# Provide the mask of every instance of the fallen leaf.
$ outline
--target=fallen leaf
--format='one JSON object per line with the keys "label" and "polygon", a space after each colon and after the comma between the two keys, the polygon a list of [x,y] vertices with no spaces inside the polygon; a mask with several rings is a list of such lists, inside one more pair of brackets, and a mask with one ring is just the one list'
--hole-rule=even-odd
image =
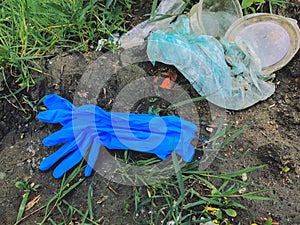
{"label": "fallen leaf", "polygon": [[37,204],[40,198],[40,195],[39,195],[35,197],[30,201],[26,204],[25,211],[29,210],[36,204]]}

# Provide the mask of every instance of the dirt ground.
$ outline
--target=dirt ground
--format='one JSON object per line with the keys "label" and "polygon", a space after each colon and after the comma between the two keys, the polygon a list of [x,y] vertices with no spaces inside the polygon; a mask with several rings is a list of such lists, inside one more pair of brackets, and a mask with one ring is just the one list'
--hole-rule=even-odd
{"label": "dirt ground", "polygon": [[[266,164],[265,168],[248,175],[247,179],[272,190],[265,195],[275,199],[271,201],[242,200],[257,220],[262,222],[264,218],[270,218],[282,225],[300,225],[300,219],[300,114],[300,97],[299,93],[300,83],[300,51],[291,62],[281,70],[276,72],[276,93],[267,100],[259,103],[250,108],[239,112],[227,111],[227,119],[234,122],[237,128],[257,120],[259,122],[250,128],[233,142],[226,153],[233,155],[241,151],[248,151],[243,157],[229,161],[215,160],[208,169],[221,173],[231,172],[241,169]],[[42,186],[37,193],[31,193],[30,199],[38,194],[42,195],[39,205],[45,204],[53,194],[59,190],[60,182],[52,177],[51,172],[41,172],[38,168],[39,162],[57,148],[48,148],[42,145],[41,140],[48,135],[58,129],[58,126],[41,123],[36,118],[37,112],[33,110],[29,104],[25,104],[26,114],[16,107],[17,103],[12,97],[7,99],[0,99],[0,191],[0,218],[1,224],[9,225],[14,223],[16,218],[23,191],[15,187],[15,181],[22,181],[26,178]],[[99,217],[104,216],[103,224],[135,224],[132,216],[134,205],[133,187],[113,183],[96,174],[92,178],[88,178],[84,183],[67,197],[68,201],[82,209],[86,209],[87,190],[90,184],[94,183],[93,201],[95,208],[94,214]],[[96,59],[100,53],[61,53],[51,59],[39,62],[46,71],[46,78],[28,91],[17,95],[24,103],[28,99],[34,102],[48,93],[55,93],[71,100],[78,81],[88,65]],[[291,4],[277,10],[279,14],[297,19],[300,24],[300,5]],[[233,224],[251,224],[251,217],[247,212],[241,211],[238,218],[232,221]],[[106,97],[99,101],[99,105],[109,110],[109,101],[115,97],[114,88],[111,88]],[[124,78],[117,76],[111,80],[107,87],[118,87],[127,76],[123,74]],[[35,214],[22,224],[34,224],[41,221],[43,214]],[[3,82],[0,86],[1,96],[9,93]],[[160,65],[152,70],[165,69],[165,65]],[[125,211],[124,202],[129,202],[129,210]],[[59,214],[52,216],[59,222],[60,218]],[[181,75],[177,74],[179,80],[185,82]],[[221,157],[226,158],[225,153],[221,152]],[[150,106],[141,103],[146,109]],[[36,104],[33,108],[37,109],[40,105]],[[286,173],[285,168],[290,168]]]}

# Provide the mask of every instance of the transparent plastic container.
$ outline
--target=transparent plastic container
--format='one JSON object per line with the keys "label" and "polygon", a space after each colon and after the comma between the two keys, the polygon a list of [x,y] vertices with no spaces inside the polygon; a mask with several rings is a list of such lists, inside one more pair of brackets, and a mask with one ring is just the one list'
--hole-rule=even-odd
{"label": "transparent plastic container", "polygon": [[219,38],[223,37],[228,29],[235,21],[243,16],[241,7],[238,0],[225,0],[227,1],[221,0],[200,0],[199,3],[193,6],[190,12],[190,25],[193,33],[209,35],[214,37]]}
{"label": "transparent plastic container", "polygon": [[254,14],[248,15],[240,19],[233,23],[224,36],[228,41],[241,42],[248,42],[251,46],[261,61],[262,69],[262,74],[269,74],[278,70],[287,64],[295,55],[299,49],[300,45],[300,31],[296,20],[276,15],[263,13]]}

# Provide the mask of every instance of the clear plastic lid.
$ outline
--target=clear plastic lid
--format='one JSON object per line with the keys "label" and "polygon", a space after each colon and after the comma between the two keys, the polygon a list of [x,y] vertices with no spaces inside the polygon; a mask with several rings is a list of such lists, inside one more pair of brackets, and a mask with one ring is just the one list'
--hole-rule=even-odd
{"label": "clear plastic lid", "polygon": [[299,49],[300,45],[300,31],[296,20],[276,15],[264,13],[259,13],[257,14],[252,14],[244,17],[236,21],[228,30],[225,35],[225,38],[230,41],[235,41],[237,42],[246,41],[250,44],[257,55],[260,59],[262,67],[262,73],[267,74],[272,73],[278,70],[287,64],[292,59]]}

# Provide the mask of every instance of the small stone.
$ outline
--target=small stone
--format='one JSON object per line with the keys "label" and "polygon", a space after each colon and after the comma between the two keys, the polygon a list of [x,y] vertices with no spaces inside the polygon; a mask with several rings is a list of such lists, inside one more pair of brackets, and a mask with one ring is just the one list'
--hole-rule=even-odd
{"label": "small stone", "polygon": [[36,168],[37,167],[35,158],[32,158],[32,164],[31,164],[33,168]]}
{"label": "small stone", "polygon": [[6,175],[5,173],[1,172],[0,173],[0,180],[4,180]]}
{"label": "small stone", "polygon": [[245,186],[244,188],[243,188],[238,191],[240,195],[241,194],[244,194],[247,190]]}
{"label": "small stone", "polygon": [[207,126],[207,122],[203,121],[201,121],[201,126]]}
{"label": "small stone", "polygon": [[245,173],[244,172],[241,176],[242,181],[247,181],[247,174]]}
{"label": "small stone", "polygon": [[213,132],[213,128],[209,127],[206,127],[206,131],[209,131],[207,132],[212,133]]}
{"label": "small stone", "polygon": [[60,89],[60,85],[58,84],[54,84],[54,89],[56,90]]}
{"label": "small stone", "polygon": [[24,165],[24,162],[20,162],[16,164],[19,168],[20,167]]}
{"label": "small stone", "polygon": [[34,147],[31,145],[27,147],[27,151],[30,153],[33,153],[34,151]]}
{"label": "small stone", "polygon": [[173,221],[169,221],[168,220],[167,225],[174,225],[176,223]]}

